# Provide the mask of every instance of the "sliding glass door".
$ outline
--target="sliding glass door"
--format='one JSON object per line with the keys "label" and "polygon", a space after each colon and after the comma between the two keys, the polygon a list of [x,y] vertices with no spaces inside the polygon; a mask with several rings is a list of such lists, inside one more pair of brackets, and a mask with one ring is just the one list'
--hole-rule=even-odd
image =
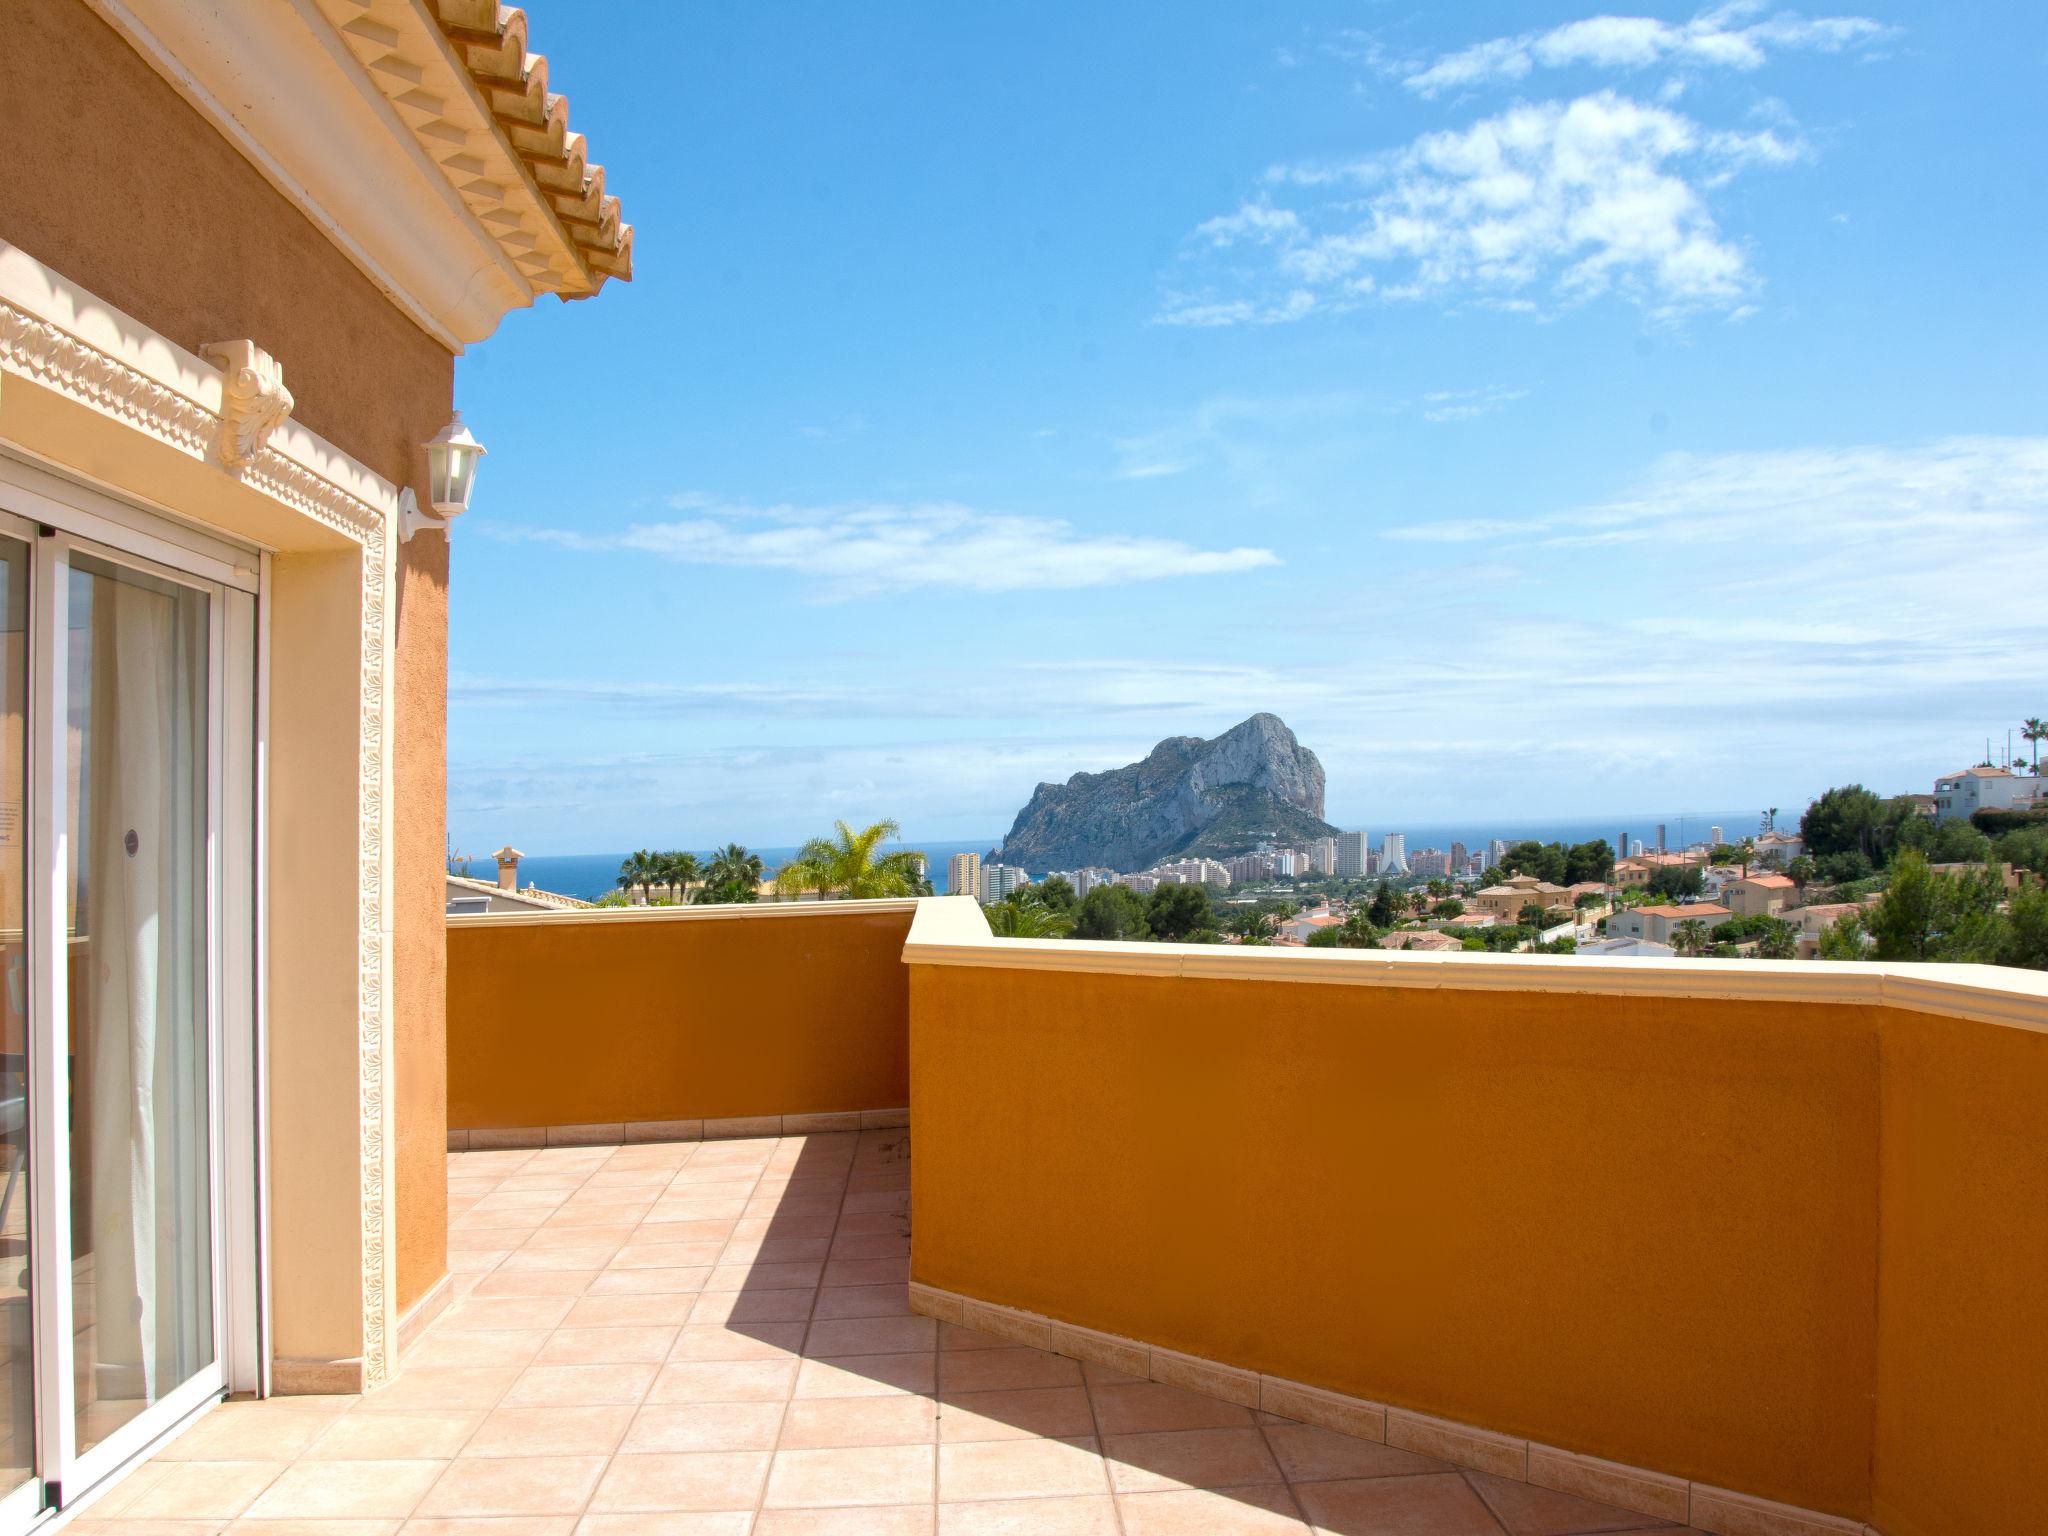
{"label": "sliding glass door", "polygon": [[160,557],[178,544],[82,509],[67,528],[69,506],[38,493],[50,479],[0,461],[0,1339],[0,1536],[9,1536],[81,1494],[223,1388],[221,1019],[249,1015],[222,998],[248,994],[253,977],[224,975],[222,955],[249,955],[248,938],[223,943],[223,912],[249,921],[251,776],[231,755],[252,750],[253,698],[224,688],[224,676],[248,681],[255,598]]}

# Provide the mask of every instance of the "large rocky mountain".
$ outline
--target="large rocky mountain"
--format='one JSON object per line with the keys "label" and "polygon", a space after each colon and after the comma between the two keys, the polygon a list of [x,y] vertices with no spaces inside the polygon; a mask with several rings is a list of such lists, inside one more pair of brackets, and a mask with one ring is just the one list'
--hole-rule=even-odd
{"label": "large rocky mountain", "polygon": [[1262,839],[1286,843],[1333,835],[1337,829],[1323,820],[1325,778],[1322,765],[1277,716],[1260,712],[1212,740],[1178,736],[1161,741],[1143,761],[1101,773],[1076,773],[1063,785],[1040,783],[999,850],[1002,861],[1038,872],[1095,865],[1132,872],[1173,857],[1224,857],[1249,850]]}

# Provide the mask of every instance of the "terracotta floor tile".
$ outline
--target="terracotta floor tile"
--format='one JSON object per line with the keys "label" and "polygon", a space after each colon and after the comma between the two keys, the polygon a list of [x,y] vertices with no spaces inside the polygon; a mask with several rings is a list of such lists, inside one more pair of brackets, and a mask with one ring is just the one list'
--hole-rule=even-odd
{"label": "terracotta floor tile", "polygon": [[1295,1491],[1315,1530],[1337,1536],[1499,1536],[1500,1527],[1461,1475],[1453,1473],[1302,1484]]}
{"label": "terracotta floor tile", "polygon": [[967,1503],[943,1503],[939,1506],[938,1536],[1121,1536],[1114,1503],[1108,1496],[1076,1496]]}
{"label": "terracotta floor tile", "polygon": [[948,1394],[975,1391],[1077,1385],[1082,1379],[1078,1362],[1044,1351],[1024,1347],[1010,1346],[979,1350],[959,1350],[941,1353],[940,1386]]}
{"label": "terracotta floor tile", "polygon": [[246,1511],[254,1519],[401,1518],[408,1516],[451,1463],[439,1460],[395,1459],[351,1461],[302,1461],[285,1470]]}
{"label": "terracotta floor tile", "polygon": [[723,1263],[771,1263],[823,1261],[832,1247],[830,1237],[772,1233],[761,1237],[745,1238],[736,1237],[727,1243],[719,1260]]}
{"label": "terracotta floor tile", "polygon": [[1115,1493],[1156,1492],[1176,1487],[1214,1489],[1282,1481],[1280,1469],[1269,1451],[1263,1434],[1256,1428],[1182,1430],[1105,1437],[1102,1445]]}
{"label": "terracotta floor tile", "polygon": [[841,1233],[833,1238],[830,1248],[830,1256],[834,1259],[897,1258],[909,1256],[909,1233]]}
{"label": "terracotta floor tile", "polygon": [[939,1447],[940,1501],[950,1502],[1105,1493],[1109,1490],[1103,1461],[1092,1438],[1071,1440],[1035,1439],[944,1444]]}
{"label": "terracotta floor tile", "polygon": [[907,1211],[848,1211],[840,1216],[836,1230],[841,1235],[887,1233],[908,1237],[910,1231],[910,1219]]}
{"label": "terracotta floor tile", "polygon": [[796,1381],[795,1395],[800,1398],[884,1396],[896,1393],[932,1394],[936,1385],[936,1356],[932,1352],[848,1357],[833,1359],[804,1359]]}
{"label": "terracotta floor tile", "polygon": [[575,1405],[637,1405],[645,1395],[658,1370],[654,1364],[616,1365],[536,1365],[521,1373],[501,1399],[504,1406],[535,1407]]}
{"label": "terracotta floor tile", "polygon": [[418,1507],[423,1516],[510,1516],[580,1514],[607,1463],[604,1456],[524,1456],[503,1458],[464,1458],[453,1462]]}
{"label": "terracotta floor tile", "polygon": [[[563,1326],[574,1329],[622,1327],[656,1327],[679,1328],[686,1320],[697,1298],[694,1291],[636,1295],[590,1294],[576,1300],[565,1318]],[[674,1274],[674,1271],[644,1271],[643,1274]]]}
{"label": "terracotta floor tile", "polygon": [[478,1297],[579,1296],[596,1281],[602,1272],[598,1267],[585,1269],[520,1271],[494,1271],[478,1283],[474,1293]]}
{"label": "terracotta floor tile", "polygon": [[1295,1483],[1449,1471],[1451,1466],[1433,1458],[1310,1425],[1291,1422],[1270,1423],[1265,1432],[1286,1479]]}
{"label": "terracotta floor tile", "polygon": [[754,1527],[754,1513],[750,1509],[730,1512],[666,1512],[658,1514],[587,1514],[575,1529],[575,1536],[747,1536]]}
{"label": "terracotta floor tile", "polygon": [[524,1249],[592,1247],[603,1244],[627,1244],[637,1228],[638,1219],[601,1225],[591,1224],[580,1225],[563,1222],[565,1208],[549,1217],[524,1245]]}
{"label": "terracotta floor tile", "polygon": [[728,1242],[734,1235],[735,1222],[731,1219],[713,1220],[689,1219],[665,1220],[649,1214],[638,1230],[643,1241],[661,1243],[684,1242]]}
{"label": "terracotta floor tile", "polygon": [[726,1244],[716,1240],[694,1240],[690,1241],[651,1241],[627,1244],[619,1248],[607,1266],[611,1271],[712,1266],[718,1262]]}
{"label": "terracotta floor tile", "polygon": [[230,1520],[246,1511],[279,1477],[294,1468],[283,1460],[249,1460],[245,1461],[197,1461],[161,1464],[150,1482],[119,1507],[120,1518]]}
{"label": "terracotta floor tile", "polygon": [[527,1516],[523,1517],[453,1517],[415,1518],[406,1522],[401,1529],[403,1536],[571,1536],[577,1522],[572,1516]]}
{"label": "terracotta floor tile", "polygon": [[710,1274],[710,1266],[687,1266],[683,1267],[636,1270],[603,1271],[591,1280],[585,1300],[615,1299],[640,1296],[695,1295],[703,1291],[705,1282]]}
{"label": "terracotta floor tile", "polygon": [[808,1289],[818,1287],[824,1266],[818,1262],[780,1263],[742,1263],[714,1265],[704,1284],[704,1290],[731,1290]]}
{"label": "terracotta floor tile", "polygon": [[633,1419],[618,1450],[626,1454],[737,1450],[774,1450],[784,1417],[785,1403],[779,1398],[772,1401],[668,1404],[651,1403],[642,1407]]}
{"label": "terracotta floor tile", "polygon": [[939,1347],[943,1350],[1010,1348],[1018,1347],[1012,1342],[996,1335],[950,1323],[942,1323],[939,1330]]}
{"label": "terracotta floor tile", "polygon": [[707,1291],[697,1297],[689,1315],[689,1323],[698,1326],[729,1323],[803,1322],[811,1317],[818,1291],[791,1289],[760,1291]]}
{"label": "terracotta floor tile", "polygon": [[650,1211],[646,1221],[661,1223],[676,1221],[731,1221],[739,1219],[745,1212],[748,1198],[742,1194],[726,1195],[692,1192],[685,1198],[662,1198]]}
{"label": "terracotta floor tile", "polygon": [[929,1398],[908,1395],[878,1398],[865,1397],[801,1399],[790,1403],[779,1442],[780,1449],[805,1449],[897,1444],[933,1444],[937,1437],[935,1405]]}
{"label": "terracotta floor tile", "polygon": [[755,1360],[671,1363],[661,1367],[647,1401],[651,1403],[683,1403],[787,1401],[796,1379],[797,1363],[794,1359]]}
{"label": "terracotta floor tile", "polygon": [[822,1284],[827,1287],[897,1283],[909,1281],[910,1258],[906,1255],[901,1257],[870,1259],[831,1259],[825,1265]]}
{"label": "terracotta floor tile", "polygon": [[1635,1532],[1660,1523],[1636,1513],[1528,1484],[1468,1470],[1464,1476],[1511,1536],[1588,1536],[1592,1533]]}
{"label": "terracotta floor tile", "polygon": [[287,1461],[299,1457],[331,1425],[331,1415],[274,1411],[269,1403],[224,1403],[214,1408],[156,1453],[158,1461]]}
{"label": "terracotta floor tile", "polygon": [[407,1353],[405,1369],[425,1369],[457,1367],[524,1366],[535,1358],[546,1339],[545,1331],[503,1329],[471,1332],[451,1329],[432,1329]]}
{"label": "terracotta floor tile", "polygon": [[440,1369],[409,1368],[401,1371],[392,1383],[362,1397],[359,1408],[367,1412],[409,1412],[493,1408],[521,1373],[514,1367]]}
{"label": "terracotta floor tile", "polygon": [[[1247,1427],[1252,1423],[1249,1409],[1159,1383],[1131,1382],[1090,1388],[1102,1432],[1111,1435],[1187,1429]],[[954,1359],[971,1360],[979,1357],[965,1354]]]}
{"label": "terracotta floor tile", "polygon": [[675,1361],[755,1359],[773,1359],[800,1353],[806,1326],[798,1321],[685,1326],[680,1331],[667,1358]]}
{"label": "terracotta floor tile", "polygon": [[[225,1529],[234,1536],[395,1536],[404,1523],[396,1518],[374,1519],[252,1519],[245,1517],[229,1524]],[[128,1536],[141,1536],[132,1532]]]}
{"label": "terracotta floor tile", "polygon": [[850,1190],[841,1204],[841,1211],[851,1213],[868,1213],[880,1211],[907,1212],[909,1205],[908,1189],[875,1189]]}
{"label": "terracotta floor tile", "polygon": [[934,1536],[934,1509],[928,1505],[802,1510],[765,1510],[753,1528],[753,1536]]}
{"label": "terracotta floor tile", "polygon": [[643,1220],[654,1202],[651,1196],[643,1199],[572,1198],[548,1218],[547,1225],[566,1228],[595,1227],[622,1227],[629,1231]]}
{"label": "terracotta floor tile", "polygon": [[769,1452],[704,1452],[623,1455],[613,1458],[589,1504],[591,1513],[743,1510],[752,1511],[758,1503],[771,1458]]}
{"label": "terracotta floor tile", "polygon": [[630,1406],[608,1405],[573,1406],[556,1404],[543,1407],[501,1407],[491,1412],[460,1452],[465,1457],[553,1456],[609,1455],[617,1449],[636,1411]]}
{"label": "terracotta floor tile", "polygon": [[560,1328],[547,1338],[534,1361],[541,1365],[657,1363],[665,1359],[678,1331],[673,1325],[642,1325],[630,1326]]}
{"label": "terracotta floor tile", "polygon": [[813,1320],[803,1343],[803,1352],[811,1358],[928,1351],[936,1348],[937,1326],[933,1319],[916,1316]]}
{"label": "terracotta floor tile", "polygon": [[462,1449],[486,1418],[481,1410],[445,1410],[410,1412],[377,1412],[355,1411],[335,1416],[305,1453],[303,1459],[323,1461],[373,1461],[452,1458]]}
{"label": "terracotta floor tile", "polygon": [[1286,1487],[1278,1484],[1225,1490],[1156,1492],[1118,1497],[1117,1504],[1126,1536],[1305,1536],[1306,1528]]}
{"label": "terracotta floor tile", "polygon": [[899,1285],[860,1287],[837,1287],[819,1293],[814,1319],[910,1315],[907,1287]]}
{"label": "terracotta floor tile", "polygon": [[521,1248],[506,1257],[501,1267],[507,1271],[601,1269],[610,1261],[617,1250],[617,1244],[590,1245],[579,1244],[571,1247],[539,1248]]}
{"label": "terracotta floor tile", "polygon": [[1094,1416],[1084,1389],[1078,1386],[941,1394],[938,1412],[939,1438],[945,1443],[1034,1437],[1072,1438],[1095,1433]]}
{"label": "terracotta floor tile", "polygon": [[929,1443],[777,1450],[769,1476],[763,1509],[781,1509],[860,1505],[894,1505],[932,1501],[935,1484],[934,1448]]}
{"label": "terracotta floor tile", "polygon": [[552,1329],[560,1324],[574,1302],[573,1296],[556,1294],[531,1296],[475,1296],[449,1309],[435,1325],[435,1332],[442,1328],[470,1331]]}

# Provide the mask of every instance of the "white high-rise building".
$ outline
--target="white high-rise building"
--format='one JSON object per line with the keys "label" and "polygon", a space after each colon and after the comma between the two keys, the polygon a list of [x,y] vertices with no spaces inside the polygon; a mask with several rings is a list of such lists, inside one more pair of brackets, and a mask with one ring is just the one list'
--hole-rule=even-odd
{"label": "white high-rise building", "polygon": [[1638,838],[1632,840],[1630,847],[1630,855],[1640,858],[1645,852],[1643,840]]}
{"label": "white high-rise building", "polygon": [[981,859],[978,853],[966,852],[953,855],[948,862],[948,893],[954,895],[966,895],[979,898],[981,878]]}
{"label": "white high-rise building", "polygon": [[1716,847],[1722,846],[1725,842],[1724,829],[1718,825],[1710,827],[1710,845]]}
{"label": "white high-rise building", "polygon": [[1029,884],[1029,876],[1022,868],[999,863],[990,863],[982,867],[980,872],[979,899],[985,905],[1001,901],[1012,891]]}
{"label": "white high-rise building", "polygon": [[1369,835],[1362,832],[1341,832],[1336,840],[1336,874],[1341,878],[1362,878],[1369,873]]}
{"label": "white high-rise building", "polygon": [[1337,873],[1338,847],[1336,838],[1325,837],[1312,842],[1309,850],[1310,868],[1314,873],[1327,876]]}
{"label": "white high-rise building", "polygon": [[1405,843],[1405,834],[1390,833],[1384,835],[1379,862],[1379,873],[1384,876],[1408,875],[1410,871],[1406,860]]}
{"label": "white high-rise building", "polygon": [[1100,886],[1116,883],[1117,873],[1104,867],[1091,866],[1080,870],[1073,875],[1072,880],[1077,896],[1084,898],[1092,890]]}
{"label": "white high-rise building", "polygon": [[1508,844],[1502,839],[1495,838],[1489,841],[1488,860],[1490,866],[1498,868],[1505,856]]}

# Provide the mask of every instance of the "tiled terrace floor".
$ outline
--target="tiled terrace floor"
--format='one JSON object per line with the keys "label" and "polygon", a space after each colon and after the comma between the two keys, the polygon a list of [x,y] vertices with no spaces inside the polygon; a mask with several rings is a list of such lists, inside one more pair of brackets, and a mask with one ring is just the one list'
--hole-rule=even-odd
{"label": "tiled terrace floor", "polygon": [[900,1130],[786,1139],[466,1153],[450,1157],[453,1303],[416,1346],[392,1385],[366,1396],[223,1404],[84,1514],[86,1536],[547,1536],[1155,1536],[1317,1531],[1349,1536],[1569,1536],[1679,1528],[933,1323],[907,1311],[909,1135]]}

